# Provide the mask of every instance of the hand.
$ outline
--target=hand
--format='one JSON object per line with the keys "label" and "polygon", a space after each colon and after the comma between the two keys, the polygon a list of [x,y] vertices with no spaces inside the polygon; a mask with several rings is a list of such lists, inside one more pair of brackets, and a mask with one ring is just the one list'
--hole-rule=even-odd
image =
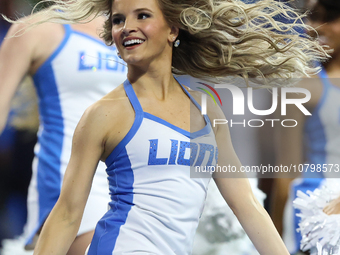
{"label": "hand", "polygon": [[338,197],[338,198],[331,201],[328,205],[324,207],[323,212],[329,215],[334,214],[340,214],[340,197]]}

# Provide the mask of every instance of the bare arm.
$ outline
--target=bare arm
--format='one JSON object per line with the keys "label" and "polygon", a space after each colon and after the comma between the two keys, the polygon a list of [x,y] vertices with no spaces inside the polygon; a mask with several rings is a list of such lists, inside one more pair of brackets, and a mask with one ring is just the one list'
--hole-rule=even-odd
{"label": "bare arm", "polygon": [[[276,141],[275,141],[277,165],[281,165],[288,166],[293,165],[297,166],[304,162],[304,147],[303,143],[304,131],[304,125],[307,117],[294,105],[287,105],[287,116],[280,116],[277,118],[292,119],[297,120],[298,124],[296,127],[286,127],[278,126],[275,131]],[[275,178],[272,198],[271,203],[271,215],[274,223],[280,234],[283,232],[283,214],[285,205],[288,198],[290,184],[293,179],[299,177],[300,173],[280,173]],[[318,78],[305,78],[296,86],[309,90],[312,96],[310,101],[303,105],[311,112],[317,103],[322,92]],[[289,94],[289,98],[300,98],[305,96],[302,94]]]}
{"label": "bare arm", "polygon": [[1,45],[0,50],[0,134],[6,125],[6,123],[8,114],[10,110],[10,103],[21,81],[27,73],[33,74],[36,70],[48,57],[54,50],[63,38],[63,29],[61,25],[48,23],[36,27],[19,36],[15,36],[17,32],[25,28],[25,24],[18,24],[12,25],[6,36],[6,38]]}
{"label": "bare arm", "polygon": [[[249,237],[261,255],[287,255],[289,254],[284,244],[274,226],[269,216],[265,210],[260,204],[254,196],[249,183],[245,175],[240,174],[235,178],[230,178],[223,172],[224,176],[214,176],[215,181],[222,195],[240,222]],[[220,166],[227,165],[236,166],[236,169],[240,169],[241,165],[232,146],[229,130],[227,125],[220,125],[216,132],[216,140],[218,144],[219,153],[218,162]],[[220,113],[220,118],[224,118],[222,113]]]}
{"label": "bare arm", "polygon": [[[302,113],[293,105],[289,105],[287,108],[287,115],[283,118],[288,119],[295,119],[299,124],[295,127],[289,128],[280,126],[276,128],[275,133],[276,139],[275,143],[276,151],[276,165],[290,166],[290,164],[297,165],[303,162],[303,128],[305,119]],[[283,214],[285,205],[288,198],[290,184],[293,179],[299,176],[292,173],[279,173],[274,180],[273,191],[271,202],[271,215],[274,223],[279,233],[282,235],[283,231]]]}
{"label": "bare arm", "polygon": [[35,255],[66,254],[77,234],[80,224],[86,202],[91,188],[92,181],[98,162],[103,154],[105,141],[105,132],[98,132],[98,130],[102,130],[105,125],[105,119],[99,107],[92,107],[85,112],[78,125],[74,134],[72,148],[71,158],[67,167],[60,196],[55,206],[45,222],[36,247],[34,253]]}
{"label": "bare arm", "polygon": [[6,124],[7,118],[10,108],[10,103],[20,82],[27,72],[28,72],[31,61],[32,53],[34,49],[33,43],[33,38],[28,37],[26,36],[14,38],[8,38],[14,35],[17,30],[20,29],[20,25],[13,25],[10,29],[7,35],[7,39],[4,40],[0,48],[0,134],[4,128]]}

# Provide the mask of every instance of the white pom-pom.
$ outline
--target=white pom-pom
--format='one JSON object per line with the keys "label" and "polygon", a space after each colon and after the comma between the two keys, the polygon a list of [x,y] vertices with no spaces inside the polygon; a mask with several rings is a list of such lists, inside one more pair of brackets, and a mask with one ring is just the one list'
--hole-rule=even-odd
{"label": "white pom-pom", "polygon": [[332,215],[328,215],[323,212],[324,207],[332,200],[340,196],[340,179],[327,179],[323,184],[321,188],[317,189],[313,192],[307,190],[307,194],[300,191],[297,192],[297,197],[294,201],[294,207],[301,211],[298,215],[301,219],[298,231],[301,231],[302,238],[300,248],[304,251],[310,250],[311,255],[340,255],[340,214]]}

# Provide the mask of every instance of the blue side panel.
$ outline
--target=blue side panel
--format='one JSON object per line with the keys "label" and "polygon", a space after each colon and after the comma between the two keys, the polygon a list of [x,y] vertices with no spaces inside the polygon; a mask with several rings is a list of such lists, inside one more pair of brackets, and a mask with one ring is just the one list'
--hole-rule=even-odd
{"label": "blue side panel", "polygon": [[[64,132],[64,126],[61,107],[57,85],[55,80],[55,76],[51,65],[43,65],[33,78],[35,83],[39,99],[40,122],[43,127],[43,129],[38,138],[38,142],[40,145],[40,150],[36,156],[39,160],[37,170],[37,187],[39,195],[39,225],[36,230],[37,231],[43,223],[55,204],[59,196],[60,192],[61,182],[60,169],[61,163],[60,159],[62,151]],[[30,244],[35,233],[33,232],[28,241]]]}
{"label": "blue side panel", "polygon": [[115,247],[121,226],[125,224],[129,212],[133,205],[133,190],[134,176],[130,161],[125,147],[117,156],[115,162],[107,168],[111,199],[110,206],[111,208],[97,224],[94,236],[89,250],[88,255],[111,255]]}
{"label": "blue side panel", "polygon": [[[330,86],[327,77],[327,75],[323,69],[322,72],[318,75],[323,84],[323,92],[321,97],[310,118],[308,118],[305,124],[305,131],[307,139],[307,153],[308,163],[313,164],[322,164],[326,163],[326,148],[327,140],[324,125],[320,118],[320,110],[324,105],[328,95]],[[322,173],[313,172],[313,173],[304,171],[302,175],[304,179],[305,178],[322,178],[324,177]]]}

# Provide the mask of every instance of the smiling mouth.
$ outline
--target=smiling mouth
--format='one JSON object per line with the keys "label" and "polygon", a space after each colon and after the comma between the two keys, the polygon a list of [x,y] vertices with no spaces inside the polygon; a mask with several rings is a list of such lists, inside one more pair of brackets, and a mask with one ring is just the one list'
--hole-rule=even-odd
{"label": "smiling mouth", "polygon": [[128,40],[124,42],[123,41],[123,46],[125,47],[129,47],[139,45],[143,43],[144,41],[145,40],[137,39],[130,39],[132,40]]}

